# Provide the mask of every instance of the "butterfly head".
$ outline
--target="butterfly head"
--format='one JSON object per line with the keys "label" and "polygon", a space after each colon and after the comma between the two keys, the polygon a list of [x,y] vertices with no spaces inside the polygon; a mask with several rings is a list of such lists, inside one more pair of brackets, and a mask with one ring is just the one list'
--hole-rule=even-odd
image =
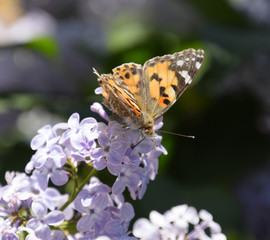
{"label": "butterfly head", "polygon": [[155,132],[153,128],[151,127],[147,128],[143,128],[143,132],[142,130],[143,135],[147,137],[148,136],[155,136]]}

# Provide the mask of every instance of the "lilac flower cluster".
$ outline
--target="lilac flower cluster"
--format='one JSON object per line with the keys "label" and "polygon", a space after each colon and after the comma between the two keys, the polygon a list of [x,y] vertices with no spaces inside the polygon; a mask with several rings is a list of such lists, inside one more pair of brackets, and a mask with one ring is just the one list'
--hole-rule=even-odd
{"label": "lilac flower cluster", "polygon": [[[7,185],[0,188],[0,239],[19,239],[27,233],[29,233],[26,239],[53,239],[57,236],[58,239],[63,239],[64,235],[62,231],[56,231],[52,232],[49,226],[59,226],[65,220],[65,214],[55,208],[63,205],[63,203],[67,201],[68,195],[61,195],[57,189],[48,187],[44,190],[40,188],[37,180],[37,176],[33,175],[30,177],[23,173],[6,172],[6,177]],[[66,217],[70,216],[70,211],[66,211]]]}
{"label": "lilac flower cluster", "polygon": [[[1,232],[4,236],[14,234],[14,240],[20,235],[28,233],[27,238],[36,239],[49,239],[58,234],[58,238],[62,239],[64,235],[61,227],[56,231],[51,231],[50,224],[56,228],[66,220],[71,219],[73,215],[73,203],[75,211],[81,216],[76,225],[78,232],[76,239],[94,239],[100,236],[106,236],[112,239],[129,239],[127,234],[129,223],[134,215],[133,206],[125,201],[123,195],[124,190],[128,189],[133,199],[142,198],[145,192],[148,182],[154,179],[158,168],[158,156],[166,151],[161,145],[161,136],[150,139],[142,139],[138,130],[122,127],[117,121],[110,121],[108,125],[97,121],[90,117],[80,121],[79,114],[74,113],[66,123],[60,123],[53,126],[47,125],[38,130],[38,134],[31,140],[31,148],[36,151],[24,170],[31,176],[22,173],[7,177],[7,185],[0,190],[0,212],[4,223]],[[92,178],[89,186],[85,186],[90,179],[91,173],[82,185],[78,187],[77,167],[83,162],[91,166],[93,170],[101,171],[105,168],[117,178],[111,188],[99,182],[96,178]],[[70,176],[74,181],[74,193],[70,196],[60,194],[56,189],[48,187],[49,179],[55,186],[62,186],[68,182]],[[108,117],[100,104],[96,103],[90,108],[108,120]],[[161,120],[157,126],[162,126]]]}
{"label": "lilac flower cluster", "polygon": [[[90,165],[95,169],[99,171],[107,168],[111,174],[117,177],[112,189],[113,194],[121,194],[127,187],[133,199],[137,198],[141,199],[145,193],[146,187],[150,179],[153,180],[157,174],[158,164],[158,156],[163,153],[166,154],[166,151],[161,144],[161,137],[159,136],[152,138],[140,140],[140,131],[123,127],[117,121],[110,121],[108,126],[90,117],[83,119],[80,123],[79,114],[75,113],[69,118],[68,123],[61,123],[52,127],[48,125],[41,128],[31,142],[32,149],[36,151],[31,160],[26,167],[26,172],[29,173],[33,170],[36,175],[40,185],[44,189],[47,187],[49,179],[57,186],[64,185],[68,180],[68,172],[63,169],[68,160],[76,167],[80,162],[84,162]],[[107,120],[108,118],[104,113],[101,104],[95,103],[92,109],[101,113]],[[155,126],[162,126],[161,119]]]}
{"label": "lilac flower cluster", "polygon": [[[219,225],[213,221],[213,218],[211,214],[204,210],[201,210],[198,214],[195,208],[184,205],[180,205],[174,207],[170,210],[166,212],[162,215],[155,211],[150,212],[149,220],[144,218],[138,220],[134,223],[133,230],[133,235],[138,238],[142,240],[164,240],[170,239],[203,240],[226,240],[226,236],[221,233],[221,229]],[[191,232],[188,231],[193,228]],[[210,234],[206,233],[210,231]]]}
{"label": "lilac flower cluster", "polygon": [[120,239],[131,240],[136,239],[128,236],[127,231],[128,233],[129,222],[133,219],[134,215],[134,211],[132,206],[130,203],[124,202],[124,197],[121,195],[113,195],[110,188],[106,185],[100,182],[97,178],[93,177],[90,182],[90,184],[81,191],[78,195],[74,202],[74,206],[77,211],[83,215],[79,220],[77,224],[77,228],[79,232],[83,233],[82,239],[95,239],[99,236],[106,236],[111,238],[109,239]]}
{"label": "lilac flower cluster", "polygon": [[[206,226],[217,232],[217,227],[211,221],[203,219],[202,224],[194,220],[189,220],[190,211],[175,210],[170,214],[160,215],[153,213],[158,220],[162,219],[162,225],[151,218],[151,223],[141,219],[135,224],[133,232],[135,237],[130,236],[129,225],[134,216],[133,206],[124,199],[123,192],[127,189],[132,199],[142,199],[150,180],[154,180],[158,169],[158,156],[167,153],[162,145],[160,136],[142,138],[140,130],[124,126],[115,121],[110,121],[106,113],[100,104],[96,103],[91,106],[91,110],[100,114],[105,120],[109,121],[107,125],[90,117],[80,120],[79,114],[73,113],[66,123],[60,123],[53,126],[47,125],[38,130],[38,134],[31,140],[31,148],[36,151],[25,168],[26,173],[6,173],[7,186],[0,186],[0,240],[9,239],[13,240],[24,239],[30,240],[45,239],[93,240],[91,239],[106,240],[165,239],[169,238],[150,238],[154,236],[167,236],[171,239],[180,239],[181,234],[191,240],[199,239]],[[94,175],[105,168],[114,176],[115,180],[111,187],[100,182]],[[69,182],[74,187],[70,195],[61,193],[53,187],[49,187],[49,181],[56,186],[62,186]],[[81,164],[89,168],[89,172],[85,179],[79,181],[78,174],[78,168]],[[191,235],[187,235],[188,231],[188,223],[198,224]],[[154,125],[155,130],[159,129],[163,124],[160,118]],[[146,225],[148,234],[144,233]],[[225,239],[219,238],[208,238],[212,239]],[[180,223],[176,218],[181,219]]]}

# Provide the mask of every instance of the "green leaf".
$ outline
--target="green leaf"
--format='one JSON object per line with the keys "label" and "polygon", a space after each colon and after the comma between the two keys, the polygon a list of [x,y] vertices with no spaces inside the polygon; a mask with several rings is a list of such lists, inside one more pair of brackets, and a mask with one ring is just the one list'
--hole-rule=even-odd
{"label": "green leaf", "polygon": [[38,38],[25,44],[24,45],[29,48],[34,50],[40,53],[46,57],[54,59],[55,58],[58,56],[59,51],[57,42],[52,38],[50,37],[41,37],[43,38]]}

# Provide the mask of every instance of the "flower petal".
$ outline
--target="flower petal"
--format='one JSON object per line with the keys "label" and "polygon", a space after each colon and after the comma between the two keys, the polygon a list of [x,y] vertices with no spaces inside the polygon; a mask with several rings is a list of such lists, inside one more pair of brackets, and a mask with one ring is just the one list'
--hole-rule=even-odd
{"label": "flower petal", "polygon": [[47,209],[45,205],[42,202],[38,201],[34,201],[31,206],[33,211],[38,218],[40,219],[44,217],[47,213]]}
{"label": "flower petal", "polygon": [[53,211],[52,211],[46,216],[44,220],[45,220],[45,222],[49,225],[57,226],[61,224],[64,220],[64,215],[61,211],[55,210]]}

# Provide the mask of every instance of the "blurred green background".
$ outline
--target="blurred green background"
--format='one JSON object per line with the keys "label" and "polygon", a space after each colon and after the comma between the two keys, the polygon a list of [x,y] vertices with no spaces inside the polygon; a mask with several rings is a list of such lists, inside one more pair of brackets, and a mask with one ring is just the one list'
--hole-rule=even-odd
{"label": "blurred green background", "polygon": [[38,128],[46,124],[53,124],[66,120],[74,112],[78,112],[82,118],[92,116],[101,120],[98,115],[89,111],[89,105],[96,101],[101,101],[101,97],[94,94],[94,90],[98,85],[92,67],[96,68],[100,73],[110,73],[112,68],[126,62],[142,63],[155,56],[173,53],[188,48],[205,49],[206,57],[202,69],[192,84],[175,105],[165,114],[163,130],[196,136],[195,140],[167,134],[163,134],[163,144],[168,151],[168,155],[160,157],[160,168],[156,180],[150,183],[144,198],[135,202],[136,217],[148,217],[149,212],[155,209],[162,213],[176,205],[185,203],[200,209],[205,209],[212,213],[215,221],[219,223],[229,240],[270,240],[270,58],[270,2],[266,0],[147,0],[56,0],[0,0],[0,182],[5,185],[4,176],[6,170],[24,171],[24,167],[33,153],[29,145]]}

